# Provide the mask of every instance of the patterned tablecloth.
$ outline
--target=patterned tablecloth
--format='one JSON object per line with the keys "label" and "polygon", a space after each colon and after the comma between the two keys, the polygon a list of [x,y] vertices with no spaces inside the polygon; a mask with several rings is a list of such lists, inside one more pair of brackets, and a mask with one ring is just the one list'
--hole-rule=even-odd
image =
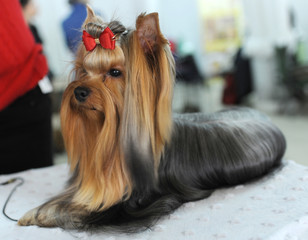
{"label": "patterned tablecloth", "polygon": [[[35,226],[27,227],[22,227],[0,215],[0,240],[49,240],[91,239],[116,240],[120,239],[143,240],[155,239],[164,240],[196,239],[209,240],[308,240],[308,167],[302,166],[288,160],[284,167],[274,173],[254,182],[218,190],[208,199],[185,204],[171,215],[164,218],[152,229],[138,234],[129,235],[121,234],[92,234],[83,232],[67,231],[57,228],[52,229],[40,228]],[[19,218],[28,210],[36,206],[62,190],[68,175],[68,168],[65,164],[52,167],[27,171],[16,174],[0,176],[0,182],[4,182],[12,177],[19,176],[25,179],[24,185],[18,188],[8,205],[7,212],[12,218]],[[0,205],[1,209],[15,183],[8,185],[0,186]]]}

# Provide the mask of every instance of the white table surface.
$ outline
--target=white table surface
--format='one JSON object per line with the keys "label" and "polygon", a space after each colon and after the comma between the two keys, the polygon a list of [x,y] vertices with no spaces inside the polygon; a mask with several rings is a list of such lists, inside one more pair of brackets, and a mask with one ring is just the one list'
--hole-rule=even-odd
{"label": "white table surface", "polygon": [[[218,190],[209,198],[199,201],[185,204],[171,215],[164,218],[152,229],[138,234],[129,235],[121,234],[92,234],[84,232],[66,231],[58,228],[48,229],[35,226],[25,227],[18,226],[16,222],[10,221],[0,214],[0,240],[68,240],[72,239],[109,240],[127,239],[138,240],[162,239],[171,240],[192,239],[201,240],[287,240],[308,240],[308,167],[299,165],[292,161],[287,161],[284,167],[280,170],[257,181],[233,187]],[[68,178],[68,166],[64,164],[47,168],[37,169],[9,175],[0,175],[0,183],[14,177],[19,176],[25,179],[24,185],[18,188],[7,207],[7,214],[14,218],[19,218],[27,211],[37,206],[46,200],[60,192]],[[0,205],[1,209],[15,183],[8,185],[0,186]]]}

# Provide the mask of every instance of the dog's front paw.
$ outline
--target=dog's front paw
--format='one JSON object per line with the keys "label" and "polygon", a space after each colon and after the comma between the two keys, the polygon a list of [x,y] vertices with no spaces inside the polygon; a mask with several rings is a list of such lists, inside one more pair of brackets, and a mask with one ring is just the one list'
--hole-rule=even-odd
{"label": "dog's front paw", "polygon": [[28,211],[22,218],[18,220],[18,225],[23,226],[37,225],[37,221],[36,219],[37,213],[37,209],[33,209],[33,210]]}
{"label": "dog's front paw", "polygon": [[42,227],[54,227],[56,226],[55,219],[52,213],[54,212],[50,211],[47,211],[52,209],[48,209],[46,212],[46,209],[38,208],[34,208],[36,209],[31,210],[24,215],[18,222],[18,225],[22,226],[26,226],[35,225]]}

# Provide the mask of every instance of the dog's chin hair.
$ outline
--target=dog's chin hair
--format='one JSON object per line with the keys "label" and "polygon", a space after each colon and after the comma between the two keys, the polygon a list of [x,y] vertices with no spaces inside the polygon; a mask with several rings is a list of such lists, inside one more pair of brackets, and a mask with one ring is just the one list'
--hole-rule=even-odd
{"label": "dog's chin hair", "polygon": [[104,101],[108,102],[104,108],[104,113],[88,110],[80,104],[74,103],[72,108],[73,88],[69,88],[64,92],[61,113],[61,122],[64,139],[72,172],[77,176],[74,181],[74,185],[79,186],[76,191],[72,200],[75,204],[86,207],[89,210],[103,210],[113,205],[121,200],[125,195],[129,197],[131,190],[130,181],[126,169],[121,150],[118,146],[119,144],[119,127],[120,117],[117,108],[113,102]]}
{"label": "dog's chin hair", "polygon": [[[98,45],[91,51],[87,51],[82,43],[76,56],[74,72],[75,81],[71,82],[63,94],[61,110],[61,125],[72,174],[65,191],[39,207],[29,212],[19,220],[19,225],[35,225],[49,227],[60,227],[68,229],[134,232],[144,230],[152,226],[163,216],[171,213],[184,203],[209,197],[214,190],[221,187],[239,184],[253,180],[266,174],[280,164],[286,145],[284,135],[265,116],[251,109],[234,109],[213,114],[191,114],[172,116],[171,109],[175,73],[174,62],[168,42],[160,32],[158,15],[154,13],[148,15],[142,14],[137,18],[135,30],[128,30],[119,22],[104,23],[88,7],[88,15],[83,27],[90,35],[97,37],[107,25],[117,37],[115,50],[105,49]],[[86,89],[82,97],[76,93],[77,88]],[[114,68],[119,74],[114,75]]]}

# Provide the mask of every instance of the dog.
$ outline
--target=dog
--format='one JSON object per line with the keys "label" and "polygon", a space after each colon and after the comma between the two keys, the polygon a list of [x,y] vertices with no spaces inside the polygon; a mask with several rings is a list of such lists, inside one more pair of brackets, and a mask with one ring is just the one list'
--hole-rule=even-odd
{"label": "dog", "polygon": [[88,6],[88,14],[83,26],[83,37],[75,61],[74,80],[70,82],[63,95],[60,115],[64,140],[70,164],[71,176],[64,192],[25,214],[17,223],[22,226],[35,225],[43,227],[60,227],[66,229],[136,232],[150,228],[163,216],[170,214],[184,203],[209,197],[215,189],[251,181],[265,175],[280,165],[286,146],[286,141],[281,131],[264,115],[254,110],[246,108],[231,109],[211,114],[200,114],[195,113],[179,115],[172,114],[172,98],[175,75],[174,60],[167,40],[160,31],[158,13],[142,14],[136,19],[136,29],[127,29],[119,21],[103,22]]}

